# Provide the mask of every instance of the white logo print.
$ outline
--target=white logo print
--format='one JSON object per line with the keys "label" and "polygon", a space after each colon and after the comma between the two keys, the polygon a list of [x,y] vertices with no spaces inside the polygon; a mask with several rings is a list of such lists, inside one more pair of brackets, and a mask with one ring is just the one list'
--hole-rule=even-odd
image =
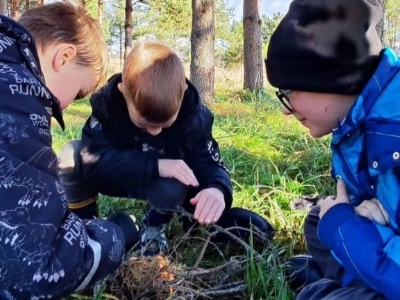
{"label": "white logo print", "polygon": [[219,153],[215,147],[213,140],[209,140],[207,143],[207,148],[210,154],[212,159],[216,162],[227,171],[227,169],[222,159],[222,158]]}
{"label": "white logo print", "polygon": [[27,126],[23,126],[18,124],[12,116],[8,114],[1,114],[0,112],[0,144],[3,144],[5,140],[6,141],[10,142],[12,144],[17,144],[21,142],[23,138],[28,138],[29,136],[25,131],[27,128]]}
{"label": "white logo print", "polygon": [[17,76],[17,72],[15,71],[9,66],[1,62],[0,63],[0,73],[3,74],[10,74],[14,76]]}
{"label": "white logo print", "polygon": [[44,115],[34,114],[30,114],[30,118],[34,126],[39,127],[39,134],[48,135],[50,135],[49,122],[46,116]]}
{"label": "white logo print", "polygon": [[15,40],[9,37],[2,35],[0,35],[0,53],[2,52],[11,46],[15,43]]}

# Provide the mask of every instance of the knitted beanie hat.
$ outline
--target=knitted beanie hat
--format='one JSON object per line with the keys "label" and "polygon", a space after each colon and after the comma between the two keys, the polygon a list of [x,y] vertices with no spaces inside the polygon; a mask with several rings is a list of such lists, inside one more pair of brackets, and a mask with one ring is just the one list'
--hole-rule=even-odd
{"label": "knitted beanie hat", "polygon": [[354,95],[360,93],[372,75],[379,62],[379,54],[383,47],[375,27],[382,17],[382,8],[378,0],[293,0],[288,11],[272,35],[270,41],[267,54],[266,65],[267,77],[271,85],[283,89],[316,92]]}

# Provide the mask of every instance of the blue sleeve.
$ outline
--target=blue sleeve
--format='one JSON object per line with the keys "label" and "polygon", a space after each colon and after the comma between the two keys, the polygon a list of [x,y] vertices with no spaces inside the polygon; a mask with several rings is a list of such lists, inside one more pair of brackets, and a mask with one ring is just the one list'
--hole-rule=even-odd
{"label": "blue sleeve", "polygon": [[400,272],[400,237],[389,227],[382,226],[367,219],[356,215],[352,206],[348,204],[338,204],[330,209],[322,218],[318,227],[318,234],[321,241],[331,249],[333,254],[347,271],[355,277],[362,281],[367,286],[378,292],[383,294],[389,299],[397,299],[400,294],[400,285],[398,279]]}

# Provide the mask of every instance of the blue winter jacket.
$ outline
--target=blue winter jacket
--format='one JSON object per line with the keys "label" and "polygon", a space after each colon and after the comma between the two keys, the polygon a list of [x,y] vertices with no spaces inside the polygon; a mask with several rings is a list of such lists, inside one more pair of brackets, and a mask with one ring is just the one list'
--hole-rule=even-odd
{"label": "blue winter jacket", "polygon": [[58,299],[63,296],[84,288],[107,275],[120,265],[124,252],[125,240],[121,229],[114,224],[104,220],[83,221],[69,211],[64,190],[57,177],[57,158],[52,148],[52,139],[50,130],[51,118],[54,117],[63,125],[59,102],[45,86],[35,45],[32,37],[21,25],[10,19],[0,15],[0,299]]}
{"label": "blue winter jacket", "polygon": [[[333,133],[331,146],[333,155],[332,166],[332,174],[334,178],[341,176],[345,182],[350,196],[351,204],[339,204],[333,207],[322,217],[318,228],[320,240],[331,249],[333,254],[349,273],[343,281],[344,286],[353,278],[360,280],[367,286],[391,299],[400,299],[400,61],[391,49],[385,49],[382,53],[380,63],[374,74],[352,107],[344,121]],[[377,198],[389,214],[390,222],[389,226],[382,226],[365,218],[356,215],[353,207],[368,199]]]}

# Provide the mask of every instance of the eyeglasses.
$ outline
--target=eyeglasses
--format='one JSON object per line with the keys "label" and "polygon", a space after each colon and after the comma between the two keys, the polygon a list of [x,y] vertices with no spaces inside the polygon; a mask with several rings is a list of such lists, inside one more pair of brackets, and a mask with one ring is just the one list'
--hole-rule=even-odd
{"label": "eyeglasses", "polygon": [[284,90],[278,89],[280,90],[276,91],[276,95],[282,104],[289,112],[293,112],[293,107],[290,101],[288,96],[292,93],[292,90]]}

